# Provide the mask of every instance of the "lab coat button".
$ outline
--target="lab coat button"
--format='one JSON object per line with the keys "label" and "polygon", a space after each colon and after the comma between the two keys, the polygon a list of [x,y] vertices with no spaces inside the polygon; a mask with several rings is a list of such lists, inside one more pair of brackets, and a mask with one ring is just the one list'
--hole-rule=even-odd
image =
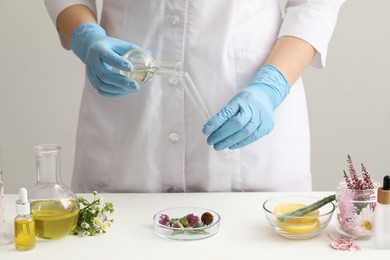
{"label": "lab coat button", "polygon": [[179,135],[176,133],[174,132],[170,134],[169,137],[170,141],[173,143],[177,142],[178,140],[179,142]]}
{"label": "lab coat button", "polygon": [[176,85],[178,82],[178,77],[175,75],[170,75],[168,79],[169,84],[174,85]]}
{"label": "lab coat button", "polygon": [[181,20],[179,16],[177,15],[172,15],[170,18],[171,24],[173,25],[177,25],[179,24]]}

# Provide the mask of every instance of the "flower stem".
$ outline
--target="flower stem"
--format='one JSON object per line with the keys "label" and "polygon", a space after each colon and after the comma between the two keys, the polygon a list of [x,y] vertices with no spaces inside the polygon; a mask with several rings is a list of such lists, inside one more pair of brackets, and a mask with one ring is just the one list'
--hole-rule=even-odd
{"label": "flower stem", "polygon": [[278,217],[278,219],[280,222],[284,222],[288,220],[290,216],[291,217],[300,217],[305,215],[311,212],[320,208],[328,203],[329,203],[335,200],[335,195],[331,195],[329,196],[324,198],[307,206],[291,212],[284,214],[283,213],[283,217]]}
{"label": "flower stem", "polygon": [[92,206],[99,203],[99,200],[94,200],[94,201],[86,206],[80,210],[80,214],[88,209]]}

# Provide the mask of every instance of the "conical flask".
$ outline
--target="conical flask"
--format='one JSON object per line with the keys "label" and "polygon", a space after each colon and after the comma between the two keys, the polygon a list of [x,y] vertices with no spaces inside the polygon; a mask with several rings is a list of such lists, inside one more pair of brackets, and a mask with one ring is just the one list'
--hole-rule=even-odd
{"label": "conical flask", "polygon": [[34,149],[36,160],[37,178],[37,182],[30,192],[30,196],[33,218],[34,216],[37,237],[44,239],[57,239],[65,236],[71,233],[76,226],[80,209],[76,194],[68,187],[62,183],[60,173],[60,153],[61,147],[53,144],[44,144],[35,147]]}

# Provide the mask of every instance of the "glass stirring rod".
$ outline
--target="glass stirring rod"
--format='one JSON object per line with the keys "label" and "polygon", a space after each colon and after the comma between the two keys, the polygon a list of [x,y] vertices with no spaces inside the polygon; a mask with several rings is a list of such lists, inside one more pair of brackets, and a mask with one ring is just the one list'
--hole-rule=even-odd
{"label": "glass stirring rod", "polygon": [[[187,72],[181,71],[178,76],[180,81],[183,86],[185,91],[189,97],[191,101],[198,111],[201,117],[205,124],[212,116],[203,101],[197,89],[190,76]],[[223,150],[218,152],[225,158],[231,158],[232,155],[230,150],[226,149]]]}
{"label": "glass stirring rod", "polygon": [[[176,75],[193,104],[196,108],[204,123],[205,123],[212,117],[197,89],[189,74],[182,70],[182,62],[175,62],[157,61],[148,53],[140,49],[132,49],[123,56],[128,59],[133,64],[133,70],[130,72],[120,71],[120,73],[137,81],[141,87],[151,81],[154,75]],[[232,155],[230,150],[226,149],[219,153],[225,158],[231,158]]]}

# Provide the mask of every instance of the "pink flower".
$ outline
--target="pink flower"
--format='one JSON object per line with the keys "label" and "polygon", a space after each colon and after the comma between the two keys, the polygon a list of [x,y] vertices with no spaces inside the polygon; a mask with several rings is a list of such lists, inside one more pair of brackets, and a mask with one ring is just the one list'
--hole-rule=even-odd
{"label": "pink flower", "polygon": [[364,189],[363,188],[363,183],[361,179],[358,176],[355,170],[355,168],[351,158],[349,154],[347,160],[350,176],[351,176],[352,184],[352,188],[358,190]]}
{"label": "pink flower", "polygon": [[364,183],[364,189],[373,189],[375,188],[370,175],[366,168],[363,164],[362,162],[361,166],[362,168],[362,172]]}
{"label": "pink flower", "polygon": [[188,221],[189,226],[193,227],[193,228],[197,226],[199,222],[199,217],[193,214],[188,214],[186,217]]}
{"label": "pink flower", "polygon": [[169,226],[170,220],[169,216],[165,214],[162,214],[160,215],[159,224],[166,226]]}
{"label": "pink flower", "polygon": [[347,161],[349,172],[349,177],[345,171],[343,171],[346,184],[349,189],[362,190],[375,189],[375,187],[370,175],[367,169],[364,165],[365,164],[361,163],[362,178],[358,176],[356,172],[355,167],[351,158],[349,154],[347,160]]}
{"label": "pink flower", "polygon": [[343,189],[340,193],[338,199],[338,204],[339,212],[337,216],[339,224],[340,224],[340,229],[347,233],[350,233],[351,226],[350,220],[354,218],[354,214],[355,208],[354,204],[352,203],[354,196],[354,191],[350,189]]}
{"label": "pink flower", "polygon": [[173,228],[183,228],[183,226],[179,220],[177,220],[173,222],[172,225]]}
{"label": "pink flower", "polygon": [[361,164],[362,177],[359,177],[356,172],[354,165],[350,156],[348,154],[347,163],[348,163],[349,175],[343,170],[345,183],[340,183],[337,194],[338,209],[337,220],[339,229],[345,233],[354,236],[361,237],[372,235],[372,219],[376,204],[376,200],[375,189],[375,185],[372,180],[370,175],[365,166]]}

